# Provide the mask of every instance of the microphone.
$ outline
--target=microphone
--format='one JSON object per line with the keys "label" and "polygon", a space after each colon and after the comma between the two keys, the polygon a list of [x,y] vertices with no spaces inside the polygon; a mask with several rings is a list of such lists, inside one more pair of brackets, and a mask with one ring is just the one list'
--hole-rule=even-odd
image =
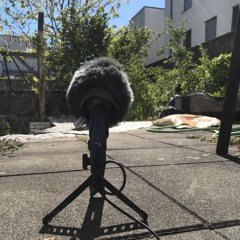
{"label": "microphone", "polygon": [[[98,58],[88,62],[79,68],[75,73],[67,91],[66,98],[70,111],[76,118],[85,118],[89,128],[89,136],[88,147],[90,151],[90,158],[87,154],[83,154],[83,169],[87,169],[90,164],[91,168],[91,175],[61,203],[47,215],[43,219],[43,224],[48,224],[53,218],[57,214],[67,206],[89,186],[91,197],[98,193],[106,200],[109,201],[105,196],[107,194],[113,194],[120,200],[141,216],[146,223],[148,215],[121,192],[125,186],[126,178],[126,174],[122,166],[117,163],[120,167],[123,173],[123,184],[119,190],[107,180],[104,177],[106,163],[111,161],[106,161],[107,155],[106,155],[108,131],[109,127],[123,120],[127,112],[133,101],[133,93],[125,73],[121,64],[116,60],[108,58]],[[147,226],[140,221],[136,220],[144,226]],[[129,214],[125,213],[133,219]],[[106,191],[107,188],[110,192]]]}
{"label": "microphone", "polygon": [[133,93],[126,75],[121,64],[117,60],[105,57],[101,57],[90,61],[81,66],[75,73],[67,91],[66,98],[70,112],[75,118],[84,117],[88,125],[90,121],[90,112],[93,105],[100,101],[101,101],[103,105],[107,106],[108,118],[108,122],[109,126],[112,126],[123,120],[127,112],[133,101]]}
{"label": "microphone", "polygon": [[75,73],[67,91],[66,97],[70,112],[77,118],[84,118],[89,128],[89,136],[88,147],[90,151],[90,158],[83,158],[83,168],[86,169],[88,165],[91,165],[92,180],[90,185],[90,189],[92,196],[99,192],[105,195],[104,186],[104,176],[106,161],[106,153],[108,133],[109,127],[114,125],[123,120],[127,112],[133,101],[133,93],[126,74],[124,73],[122,65],[117,61],[113,59],[102,57],[88,62],[79,68]]}

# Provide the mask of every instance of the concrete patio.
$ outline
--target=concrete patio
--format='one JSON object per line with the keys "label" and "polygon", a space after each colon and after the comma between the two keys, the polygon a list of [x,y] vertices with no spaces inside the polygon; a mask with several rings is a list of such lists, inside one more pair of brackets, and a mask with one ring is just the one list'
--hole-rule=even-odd
{"label": "concrete patio", "polygon": [[[216,240],[227,239],[236,240],[240,239],[240,160],[235,155],[235,150],[231,148],[227,156],[219,156],[215,154],[216,144],[187,138],[188,133],[156,133],[148,132],[145,128],[123,132],[111,133],[108,140],[107,158],[117,160],[125,166],[127,177],[127,184],[122,192],[148,214],[148,224],[163,240]],[[88,152],[86,141],[89,135],[79,135],[74,137],[45,139],[33,142],[29,141],[25,143],[24,148],[9,156],[0,156],[0,220],[0,239],[16,240],[20,239],[37,240],[52,239],[56,240],[69,239],[74,240],[81,239],[85,240],[98,239],[154,239],[146,229],[144,229],[100,198],[96,199],[90,199],[89,190],[85,191],[51,221],[47,227],[42,224],[42,218],[47,214],[75,189],[89,176],[90,172],[82,169],[81,155]],[[107,166],[105,177],[115,185],[121,184],[122,176],[119,168]],[[138,215],[121,202],[114,196],[107,196],[110,200],[138,219]],[[191,132],[191,134],[212,134],[207,132]]]}

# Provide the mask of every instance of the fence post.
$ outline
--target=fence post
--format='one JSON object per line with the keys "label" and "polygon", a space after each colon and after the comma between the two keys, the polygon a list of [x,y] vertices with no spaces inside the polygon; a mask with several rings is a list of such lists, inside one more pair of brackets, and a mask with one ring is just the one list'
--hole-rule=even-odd
{"label": "fence post", "polygon": [[46,109],[45,105],[46,101],[46,84],[44,74],[44,46],[43,33],[44,13],[42,12],[38,12],[38,56],[38,68],[39,88],[39,113],[40,121],[45,121],[46,117]]}

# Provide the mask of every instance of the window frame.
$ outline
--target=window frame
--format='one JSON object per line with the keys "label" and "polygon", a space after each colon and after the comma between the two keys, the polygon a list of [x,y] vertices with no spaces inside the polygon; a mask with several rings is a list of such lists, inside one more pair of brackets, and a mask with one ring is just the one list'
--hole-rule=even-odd
{"label": "window frame", "polygon": [[192,6],[192,0],[184,0],[183,3],[183,12],[191,8]]}
{"label": "window frame", "polygon": [[[205,22],[205,42],[209,41],[217,37],[217,16],[214,16],[214,17],[206,21]],[[208,31],[207,26],[209,25],[206,25],[212,21],[215,20],[215,30],[214,28],[215,32],[214,37],[207,38],[208,34],[206,33],[208,33],[207,29]]]}

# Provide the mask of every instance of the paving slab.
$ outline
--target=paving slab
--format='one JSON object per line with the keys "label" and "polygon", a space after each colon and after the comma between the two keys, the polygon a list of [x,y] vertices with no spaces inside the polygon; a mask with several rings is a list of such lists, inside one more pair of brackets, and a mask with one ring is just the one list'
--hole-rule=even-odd
{"label": "paving slab", "polygon": [[180,132],[150,132],[145,128],[142,129],[134,130],[127,132],[124,133],[128,134],[132,134],[136,136],[140,136],[152,139],[169,138],[178,138],[176,139],[182,138],[186,138],[186,136],[195,136],[199,135],[206,136],[212,136],[213,134],[213,132],[207,131],[198,131]]}
{"label": "paving slab", "polygon": [[126,134],[123,133],[119,134],[110,134],[109,139],[108,137],[108,142],[107,146],[108,150],[117,149],[123,149],[125,150],[137,148],[138,149],[145,149],[157,147],[168,147],[169,145],[165,143],[161,143],[161,142],[132,135],[133,134]]}
{"label": "paving slab", "polygon": [[[234,151],[223,157],[216,155],[214,149],[216,145],[210,143],[187,139],[185,133],[163,134],[160,139],[158,134],[147,132],[145,128],[131,131],[119,133],[110,133],[108,140],[108,159],[114,159],[126,165],[127,183],[123,191],[127,197],[148,213],[148,224],[162,239],[207,240],[234,240],[239,239],[240,215],[240,192],[239,188],[240,170],[239,160],[235,155],[231,156]],[[49,226],[42,226],[42,218],[48,213],[87,178],[91,171],[82,171],[81,155],[87,152],[87,136],[79,136],[74,138],[48,139],[39,139],[33,143],[27,142],[24,148],[10,156],[0,156],[0,239],[14,240],[19,239],[45,240],[51,237],[55,240],[74,240],[109,239],[113,240],[138,239],[152,239],[148,231],[117,210],[101,198],[90,200],[89,189],[85,191],[51,221]],[[122,182],[121,170],[107,163],[105,177],[116,186],[120,186]],[[138,215],[114,196],[107,197],[118,206],[138,219]]]}
{"label": "paving slab", "polygon": [[[174,133],[161,133],[147,132],[146,129],[140,129],[137,131],[132,131],[124,133],[127,135],[130,134],[130,135],[137,136],[143,139],[153,139],[151,140],[159,141],[161,144],[164,143],[168,144],[172,146],[182,146],[191,149],[199,150],[203,151],[207,151],[215,154],[216,152],[216,143],[213,143],[209,141],[202,141],[197,138],[200,137],[205,136],[209,136],[209,137],[213,135],[213,133],[208,131],[199,131],[187,133],[186,132]],[[229,152],[231,155],[235,155],[237,151],[239,150],[235,148],[237,147],[229,146]]]}
{"label": "paving slab", "polygon": [[[226,224],[224,229],[219,229],[216,231],[222,234],[222,235],[226,237],[226,239],[238,239],[236,240],[240,239],[240,228],[239,223],[240,225],[240,219],[237,220]],[[226,227],[230,225],[231,226],[231,224],[234,225],[239,225],[235,227],[228,227]]]}
{"label": "paving slab", "polygon": [[188,239],[197,240],[223,240],[225,239],[221,236],[214,233],[210,231],[206,231],[202,230],[203,231],[199,231],[192,233],[193,232],[184,233],[174,234],[176,235],[162,236],[161,239],[164,240],[184,240]]}
{"label": "paving slab", "polygon": [[160,189],[179,202],[210,223],[214,223],[224,221],[234,221],[240,219],[240,188],[238,187],[240,183],[240,167],[238,164],[227,162],[229,163],[222,162],[222,163],[177,165],[171,166],[167,166],[143,168],[134,168],[135,171]]}
{"label": "paving slab", "polygon": [[[97,208],[94,213],[101,215],[96,217],[100,218],[98,224],[100,229],[94,232],[95,224],[86,218],[86,212],[89,207],[89,191],[87,190],[78,198],[73,201],[68,207],[61,212],[56,217],[50,224],[50,228],[44,228],[41,222],[42,217],[46,215],[82,182],[86,179],[89,173],[87,172],[71,172],[59,173],[27,175],[11,177],[0,177],[1,191],[1,200],[0,205],[1,219],[0,226],[1,230],[0,239],[44,239],[44,237],[57,235],[57,239],[71,239],[69,237],[82,237],[83,235],[88,238],[80,238],[83,239],[98,239],[105,239],[106,236],[96,236],[98,234],[106,232],[105,235],[109,235],[106,229],[120,228],[130,226],[127,232],[116,230],[114,236],[123,236],[135,234],[139,236],[150,236],[146,230],[136,231],[129,231],[132,221],[106,203],[97,202]],[[137,204],[149,214],[149,226],[158,231],[165,229],[181,228],[187,225],[191,225],[198,226],[199,221],[184,211],[153,189],[149,189],[148,185],[132,174],[128,172],[127,184],[124,192],[131,200]],[[130,209],[120,202],[114,197],[109,198],[123,209],[138,217]],[[89,226],[85,226],[84,219],[88,222]],[[113,177],[115,178],[115,172],[112,170]],[[67,229],[72,229],[68,234]],[[82,227],[88,228],[87,230],[82,229]]]}
{"label": "paving slab", "polygon": [[180,147],[163,147],[158,148],[136,149],[132,149],[128,151],[122,150],[108,150],[107,153],[110,158],[116,159],[120,162],[127,166],[156,166],[178,164],[190,164],[207,163],[223,161],[228,161],[226,158],[220,157],[206,150],[205,151],[199,150],[201,151]]}
{"label": "paving slab", "polygon": [[29,143],[25,143],[22,149],[9,156],[1,156],[0,165],[0,176],[5,175],[31,173],[40,173],[60,171],[64,171],[77,170],[82,169],[82,154],[88,153],[87,143],[76,139],[68,141],[48,141],[40,143],[35,142]]}
{"label": "paving slab", "polygon": [[[209,141],[202,141],[196,138],[192,138],[193,136],[197,137],[204,136],[212,136],[212,133],[201,131],[193,134],[183,133],[159,133],[147,132],[146,129],[141,129],[137,131],[131,131],[124,133],[121,134],[124,135],[128,135],[138,137],[141,139],[150,139],[157,142],[169,144],[171,146],[183,146],[192,149],[210,150],[211,152],[215,154],[216,152],[216,143],[213,143]],[[236,152],[232,146],[229,146],[229,152],[234,155],[234,151]],[[117,134],[115,138],[114,138],[114,134],[110,137],[116,140],[117,140]],[[137,143],[136,146],[137,148]]]}

